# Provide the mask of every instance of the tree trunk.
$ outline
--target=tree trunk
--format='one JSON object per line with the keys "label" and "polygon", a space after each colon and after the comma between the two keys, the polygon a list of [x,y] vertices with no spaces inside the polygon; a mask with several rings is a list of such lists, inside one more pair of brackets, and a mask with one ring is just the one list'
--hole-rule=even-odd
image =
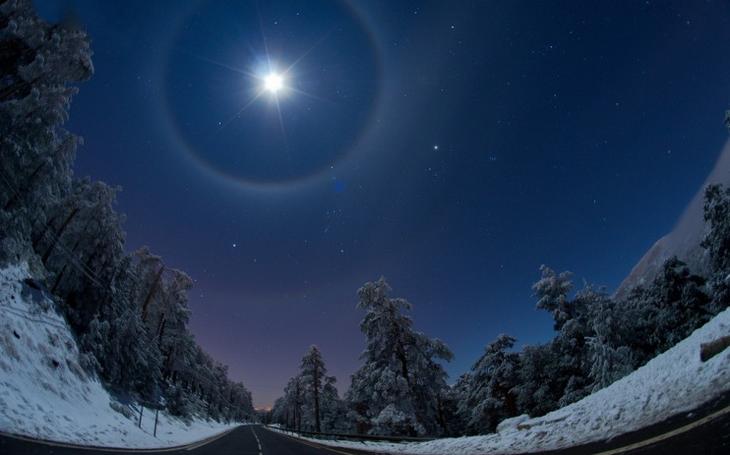
{"label": "tree trunk", "polygon": [[51,254],[52,253],[61,237],[73,219],[79,212],[79,208],[74,208],[68,216],[54,237],[52,243],[43,256],[42,261],[45,266]]}
{"label": "tree trunk", "polygon": [[48,230],[52,228],[53,225],[58,218],[59,214],[55,214],[51,219],[47,221],[42,232],[38,236],[33,239],[33,250],[37,250],[40,245],[40,243],[45,237]]}
{"label": "tree trunk", "polygon": [[166,321],[166,319],[163,313],[160,319],[160,321],[158,325],[158,346],[162,346],[162,339],[164,332]]}
{"label": "tree trunk", "polygon": [[319,385],[320,380],[319,375],[319,366],[315,365],[314,369],[313,386],[314,400],[315,422],[315,432],[321,432],[320,419]]}
{"label": "tree trunk", "polygon": [[[91,224],[92,218],[89,218],[86,223],[82,231],[83,234],[78,238],[71,249],[69,254],[72,255],[74,254],[80,245],[82,239],[86,238],[86,231],[90,224]],[[64,265],[61,271],[58,275],[51,290],[51,293],[54,294],[61,281],[62,278],[71,260],[72,259],[67,257]]]}
{"label": "tree trunk", "polygon": [[11,197],[4,206],[4,210],[8,211],[21,199],[21,195],[23,196],[29,192],[32,187],[35,180],[40,171],[45,167],[46,161],[43,161],[33,172],[28,179],[28,183],[19,191],[15,191]]}
{"label": "tree trunk", "polygon": [[153,283],[148,292],[142,307],[142,318],[143,322],[146,322],[148,307],[149,304],[159,284],[162,274],[164,270],[164,265],[160,267],[160,268],[157,274]]}
{"label": "tree trunk", "polygon": [[57,276],[53,286],[50,293],[55,295],[57,288],[59,285],[64,275],[68,265],[68,263],[65,263],[62,269]]}

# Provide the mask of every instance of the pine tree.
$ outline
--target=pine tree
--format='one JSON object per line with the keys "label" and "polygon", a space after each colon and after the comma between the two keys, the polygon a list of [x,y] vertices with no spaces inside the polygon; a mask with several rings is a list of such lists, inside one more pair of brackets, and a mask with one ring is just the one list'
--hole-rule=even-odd
{"label": "pine tree", "polygon": [[543,264],[540,268],[541,275],[541,279],[533,285],[533,290],[534,294],[538,299],[537,308],[548,311],[553,317],[555,330],[560,330],[567,320],[572,318],[572,312],[569,304],[568,295],[573,287],[571,279],[573,273],[565,271],[559,274]]}
{"label": "pine tree", "polygon": [[324,431],[350,431],[350,426],[347,417],[347,410],[344,402],[340,399],[338,391],[335,385],[336,381],[335,376],[326,376],[321,395],[322,427]]}
{"label": "pine tree", "polygon": [[517,395],[518,407],[521,413],[526,413],[532,416],[541,416],[559,407],[559,401],[562,396],[564,388],[564,381],[560,380],[560,360],[551,342],[543,345],[525,346],[520,356],[519,385],[514,389]]}
{"label": "pine tree", "polygon": [[550,312],[553,316],[556,335],[547,345],[526,347],[521,356],[520,382],[515,391],[518,398],[519,408],[531,415],[540,415],[578,400],[592,391],[589,339],[594,335],[591,326],[591,312],[599,303],[607,298],[604,291],[597,291],[588,285],[571,298],[569,294],[573,288],[570,271],[558,274],[546,266],[541,266],[541,279],[532,287],[538,300],[537,307]]}
{"label": "pine tree", "polygon": [[301,361],[299,374],[290,379],[284,391],[284,396],[277,400],[272,410],[272,419],[291,428],[320,432],[338,429],[343,430],[350,429],[346,420],[346,410],[343,403],[340,399],[335,385],[336,379],[332,376],[327,375],[327,369],[319,349],[313,345],[307,351]]}
{"label": "pine tree", "polygon": [[481,434],[494,431],[501,420],[517,414],[517,398],[514,388],[518,385],[519,355],[513,352],[507,352],[513,348],[515,341],[513,337],[502,334],[485,348],[485,352],[472,367],[468,375],[468,382],[460,386],[466,385],[464,394],[458,404],[459,412],[466,423],[466,431],[471,434]]}
{"label": "pine tree", "polygon": [[712,314],[716,314],[730,306],[730,188],[724,188],[720,185],[709,185],[705,192],[704,219],[710,228],[701,245],[708,251],[712,275],[710,282],[712,293],[712,304],[710,310]]}
{"label": "pine tree", "polygon": [[322,431],[321,419],[322,415],[321,402],[324,391],[324,387],[330,378],[326,375],[327,371],[319,349],[313,345],[306,353],[301,362],[301,374],[302,384],[313,414],[314,426],[314,431],[318,432]]}
{"label": "pine tree", "polygon": [[82,347],[81,361],[89,371],[96,371],[109,386],[145,401],[157,400],[163,392],[173,412],[188,414],[200,411],[204,405],[209,415],[228,420],[252,415],[251,395],[242,384],[229,381],[225,367],[215,362],[201,350],[188,329],[187,293],[193,281],[183,272],[165,268],[162,259],[143,249],[130,256],[124,254],[123,216],[114,209],[118,189],[97,181],[73,178],[72,166],[80,139],[61,128],[67,118],[69,102],[77,90],[70,85],[88,79],[93,71],[88,38],[84,32],[65,25],[48,24],[37,16],[29,0],[0,0],[0,261],[28,262],[32,272],[56,296]]}
{"label": "pine tree", "polygon": [[79,139],[59,127],[67,118],[69,101],[77,91],[70,84],[88,79],[93,71],[88,40],[84,32],[64,26],[48,24],[36,15],[30,0],[8,0],[0,4],[0,111],[0,242],[3,253],[18,259],[22,256],[28,259],[31,230],[48,222],[48,209],[59,202],[68,191],[71,180],[71,166]]}
{"label": "pine tree", "polygon": [[438,360],[450,360],[453,356],[444,343],[413,330],[412,320],[402,312],[411,309],[411,304],[404,299],[388,297],[390,287],[382,277],[379,281],[366,283],[358,292],[359,299],[358,306],[367,312],[361,323],[361,329],[367,338],[367,346],[362,356],[365,364],[352,375],[352,383],[347,396],[355,415],[354,419],[362,425],[358,430],[379,434],[440,434],[444,432],[443,424],[439,422],[439,399],[446,387],[446,374]]}
{"label": "pine tree", "polygon": [[594,335],[588,339],[591,366],[589,375],[592,381],[592,392],[609,385],[634,370],[637,365],[637,360],[633,351],[627,344],[631,335],[631,325],[637,322],[625,320],[627,315],[613,300],[606,298],[596,304],[592,312],[591,325]]}

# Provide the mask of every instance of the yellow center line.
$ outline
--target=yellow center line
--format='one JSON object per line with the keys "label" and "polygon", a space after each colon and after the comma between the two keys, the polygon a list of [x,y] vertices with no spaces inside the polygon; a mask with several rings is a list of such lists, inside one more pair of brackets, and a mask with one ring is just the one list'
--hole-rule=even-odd
{"label": "yellow center line", "polygon": [[693,422],[663,434],[635,443],[618,448],[595,453],[592,455],[613,455],[648,446],[686,432],[698,427],[709,422],[722,415],[730,413],[730,405],[722,409]]}
{"label": "yellow center line", "polygon": [[[594,453],[591,455],[614,455],[641,448],[657,443],[686,432],[708,423],[713,420],[726,414],[730,413],[730,405],[724,408],[695,421],[660,435],[641,441],[617,448]],[[311,443],[298,437],[290,436],[283,433],[272,431],[274,430],[266,429],[306,445],[327,450],[344,455],[355,455],[351,453],[333,449],[329,446]],[[363,448],[363,450],[369,451],[369,448]]]}

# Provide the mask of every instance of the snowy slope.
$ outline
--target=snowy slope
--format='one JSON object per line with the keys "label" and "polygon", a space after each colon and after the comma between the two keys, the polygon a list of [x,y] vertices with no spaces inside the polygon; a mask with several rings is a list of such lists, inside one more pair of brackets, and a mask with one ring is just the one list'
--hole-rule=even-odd
{"label": "snowy slope", "polygon": [[522,416],[502,422],[497,433],[483,436],[451,438],[421,443],[361,443],[345,441],[316,441],[323,444],[400,453],[423,454],[510,454],[563,448],[609,438],[662,421],[673,415],[688,411],[730,389],[730,348],[704,363],[700,361],[700,345],[730,334],[730,309],[727,309],[673,348],[655,358],[634,372],[611,385],[577,402],[539,418],[532,419]]}
{"label": "snowy slope", "polygon": [[706,226],[703,217],[704,191],[708,185],[717,183],[730,186],[730,140],[725,145],[712,171],[684,211],[672,231],[657,241],[640,260],[616,290],[616,295],[620,297],[624,295],[634,287],[651,281],[667,259],[674,255],[688,264],[693,272],[701,274],[707,272],[705,252],[700,243],[706,233]]}
{"label": "snowy slope", "polygon": [[28,274],[26,265],[0,268],[0,431],[59,441],[94,445],[143,448],[179,445],[205,438],[228,429],[234,426],[203,420],[196,420],[189,424],[160,412],[157,438],[152,436],[154,412],[149,410],[143,412],[142,429],[138,428],[135,421],[112,408],[129,410],[130,406],[124,406],[114,400],[96,378],[88,376],[79,365],[77,344],[64,318],[56,313],[49,301],[39,292],[22,283]]}

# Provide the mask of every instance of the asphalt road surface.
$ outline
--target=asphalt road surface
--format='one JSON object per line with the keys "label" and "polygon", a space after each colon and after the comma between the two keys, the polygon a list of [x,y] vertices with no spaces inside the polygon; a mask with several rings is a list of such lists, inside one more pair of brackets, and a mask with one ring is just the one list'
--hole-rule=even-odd
{"label": "asphalt road surface", "polygon": [[[607,441],[557,451],[541,452],[546,455],[615,455],[619,454],[642,455],[686,454],[725,455],[730,453],[730,408],[721,406],[725,398],[704,409],[705,413],[695,412],[674,418],[660,424]],[[201,445],[171,450],[127,450],[69,447],[0,435],[0,455],[26,454],[31,455],[107,455],[114,453],[185,455],[359,455],[375,453],[350,449],[327,447],[290,437],[267,429],[259,425],[240,426],[221,437]]]}
{"label": "asphalt road surface", "polygon": [[4,436],[0,436],[0,454],[5,455],[109,455],[115,453],[120,453],[172,455],[320,455],[351,454],[356,455],[365,454],[372,455],[374,452],[364,452],[346,449],[319,447],[311,443],[277,433],[258,425],[248,425],[239,427],[222,437],[199,447],[186,448],[173,450],[112,450],[108,449],[71,447],[37,442],[25,439]]}

